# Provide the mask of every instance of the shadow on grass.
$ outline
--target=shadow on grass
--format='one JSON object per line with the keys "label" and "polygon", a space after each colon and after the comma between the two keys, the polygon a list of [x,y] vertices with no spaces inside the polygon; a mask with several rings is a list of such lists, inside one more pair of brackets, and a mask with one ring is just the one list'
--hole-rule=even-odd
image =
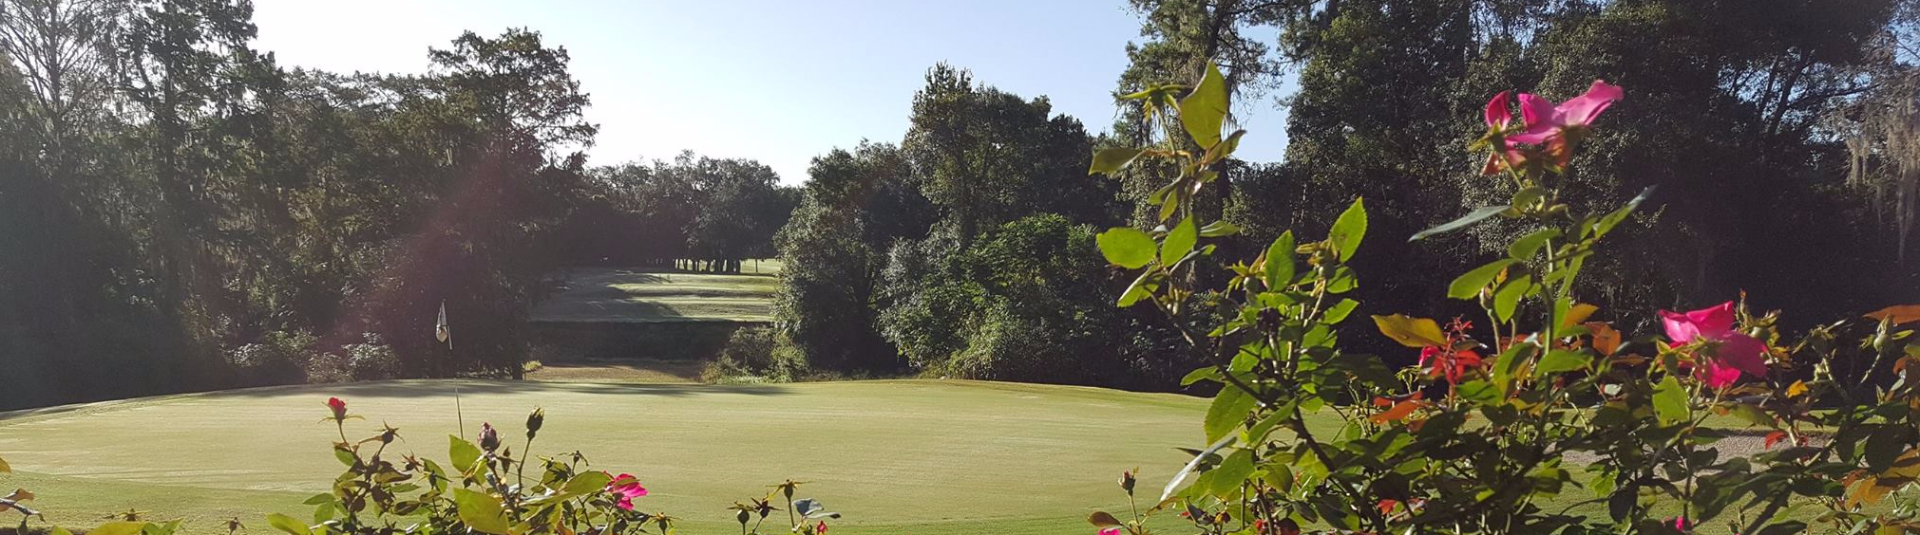
{"label": "shadow on grass", "polygon": [[713,393],[724,393],[766,396],[788,394],[789,390],[780,385],[720,385],[601,383],[574,383],[473,379],[449,379],[445,380],[400,380],[255,388],[197,394],[201,398],[238,397],[273,397],[301,391],[316,392],[337,396],[382,397],[427,397],[452,396],[457,385],[463,395],[531,393],[630,394],[673,397]]}
{"label": "shadow on grass", "polygon": [[41,417],[94,410],[111,410],[121,405],[185,399],[262,398],[301,395],[349,397],[427,397],[452,396],[457,385],[462,395],[474,395],[553,392],[595,394],[631,394],[672,397],[717,393],[771,396],[791,393],[785,386],[764,384],[736,385],[601,383],[569,383],[476,379],[424,379],[258,387],[232,390],[177,394],[5,411],[0,411],[0,423],[23,418]]}

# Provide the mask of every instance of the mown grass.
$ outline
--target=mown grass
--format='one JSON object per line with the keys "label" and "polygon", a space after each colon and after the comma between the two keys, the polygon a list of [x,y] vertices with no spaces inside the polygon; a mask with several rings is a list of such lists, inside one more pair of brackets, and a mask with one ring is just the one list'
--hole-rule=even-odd
{"label": "mown grass", "polygon": [[1157,489],[1184,459],[1174,448],[1198,446],[1205,400],[1175,395],[1130,393],[1099,389],[959,381],[902,380],[766,385],[625,385],[467,381],[413,381],[270,388],[133,400],[0,416],[0,451],[19,473],[0,477],[0,484],[34,490],[49,520],[65,525],[94,525],[102,515],[134,508],[154,518],[184,518],[197,533],[213,531],[228,517],[257,524],[265,512],[307,513],[299,501],[324,489],[341,468],[328,452],[335,431],[319,421],[326,396],[340,395],[369,420],[351,422],[350,435],[370,435],[383,421],[403,430],[402,449],[444,459],[447,434],[458,433],[452,394],[459,386],[468,434],[488,420],[516,438],[527,410],[544,406],[548,422],[533,451],[548,454],[581,451],[600,469],[637,473],[653,492],[641,507],[691,519],[683,533],[738,533],[726,505],[767,492],[767,485],[787,478],[809,481],[802,491],[847,516],[833,530],[851,534],[1074,533],[1085,531],[1084,516],[1095,509],[1124,510],[1126,503],[1113,481],[1121,469],[1145,467],[1142,489]]}
{"label": "mown grass", "polygon": [[[562,286],[533,310],[532,320],[542,322],[643,322],[712,321],[766,322],[771,320],[772,296],[778,288],[778,277],[764,274],[711,274],[616,268],[580,268],[565,272]],[[762,268],[777,272],[777,265]]]}
{"label": "mown grass", "polygon": [[[370,435],[381,422],[403,430],[402,450],[444,459],[446,435],[458,432],[453,395],[458,386],[469,435],[485,420],[500,425],[505,436],[517,437],[526,411],[544,406],[549,423],[533,450],[545,454],[581,451],[600,469],[637,473],[654,492],[641,507],[690,519],[682,533],[737,533],[726,505],[766,492],[766,484],[788,478],[810,481],[803,492],[846,514],[836,534],[1080,533],[1087,530],[1083,518],[1094,509],[1123,513],[1127,504],[1112,482],[1120,469],[1143,467],[1141,493],[1147,503],[1186,457],[1173,448],[1198,446],[1206,399],[1086,388],[965,381],[898,380],[762,385],[637,385],[468,381],[410,381],[270,388],[132,400],[0,415],[0,451],[19,473],[0,476],[0,486],[31,489],[51,521],[67,525],[96,524],[102,515],[133,509],[161,519],[182,518],[202,533],[233,517],[256,522],[265,512],[307,513],[298,502],[319,491],[341,470],[327,450],[335,431],[319,421],[326,396],[342,396],[368,421],[355,421],[349,435]],[[1545,506],[1585,514],[1606,514],[1587,490],[1572,487]],[[1340,429],[1335,415],[1324,411],[1309,421],[1316,434],[1331,436]],[[1811,504],[1796,503],[1795,517],[1812,517]],[[1701,533],[1725,533],[1724,524],[1704,525]],[[1156,525],[1175,527],[1171,515]]]}

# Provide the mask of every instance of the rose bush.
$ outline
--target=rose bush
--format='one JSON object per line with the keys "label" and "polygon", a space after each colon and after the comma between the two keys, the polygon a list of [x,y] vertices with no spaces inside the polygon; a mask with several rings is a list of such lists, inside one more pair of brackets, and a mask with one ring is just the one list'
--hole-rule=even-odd
{"label": "rose bush", "polygon": [[[1486,322],[1440,321],[1398,313],[1371,316],[1377,331],[1418,354],[1418,365],[1389,370],[1379,357],[1342,352],[1339,326],[1355,316],[1357,276],[1347,265],[1367,236],[1367,212],[1359,199],[1316,241],[1283,232],[1261,255],[1228,265],[1225,277],[1195,276],[1215,250],[1203,241],[1238,232],[1229,221],[1201,221],[1193,203],[1237,146],[1243,131],[1224,132],[1226,91],[1219,72],[1210,68],[1196,85],[1159,85],[1124,98],[1140,100],[1163,132],[1156,145],[1097,150],[1090,172],[1109,174],[1150,159],[1181,171],[1151,197],[1163,225],[1151,231],[1118,227],[1099,235],[1099,248],[1112,265],[1138,273],[1118,306],[1156,306],[1184,334],[1191,357],[1210,362],[1185,379],[1220,383],[1203,425],[1207,441],[1151,505],[1124,519],[1102,511],[1089,518],[1100,533],[1145,535],[1153,515],[1176,514],[1204,534],[1376,533],[1677,533],[1702,529],[1748,534],[1904,532],[1920,529],[1920,508],[1878,502],[1920,478],[1920,392],[1905,370],[1920,362],[1920,342],[1909,325],[1920,320],[1920,307],[1897,307],[1821,326],[1791,342],[1775,327],[1778,313],[1752,314],[1741,299],[1686,313],[1661,312],[1666,336],[1621,334],[1575,295],[1582,266],[1602,251],[1600,240],[1629,218],[1651,190],[1625,205],[1594,212],[1561,195],[1574,156],[1605,110],[1625,97],[1623,89],[1597,80],[1586,93],[1557,105],[1535,94],[1495,95],[1484,111],[1485,130],[1471,148],[1487,154],[1484,173],[1508,184],[1512,199],[1411,236],[1417,241],[1498,217],[1533,227],[1506,247],[1505,256],[1466,271],[1450,284],[1448,295],[1482,307]],[[1729,439],[1763,443],[1755,455],[1721,449]],[[1200,311],[1225,319],[1208,330],[1187,328]],[[1309,416],[1331,415],[1335,431],[1309,425]],[[1133,498],[1135,474],[1127,472],[1121,488]]]}

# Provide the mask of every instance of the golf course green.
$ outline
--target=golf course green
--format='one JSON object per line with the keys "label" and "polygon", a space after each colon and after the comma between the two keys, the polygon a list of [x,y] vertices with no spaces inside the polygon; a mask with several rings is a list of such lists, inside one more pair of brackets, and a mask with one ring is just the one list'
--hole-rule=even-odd
{"label": "golf course green", "polygon": [[[326,397],[341,396],[364,421],[349,421],[349,438],[372,436],[383,422],[402,430],[398,450],[445,460],[448,435],[459,432],[454,393],[458,387],[467,435],[492,421],[515,450],[521,449],[523,418],[535,406],[546,409],[546,425],[532,449],[538,455],[582,452],[597,469],[635,474],[651,491],[639,508],[685,518],[681,533],[738,533],[727,505],[768,492],[768,485],[788,478],[808,482],[800,491],[846,516],[832,527],[836,534],[1078,533],[1088,530],[1084,516],[1097,509],[1125,511],[1127,501],[1113,482],[1122,469],[1145,467],[1141,486],[1148,502],[1185,457],[1174,448],[1199,446],[1206,400],[1178,395],[1130,393],[1103,389],[965,381],[899,380],[727,386],[455,381],[401,381],[263,388],[107,402],[0,414],[0,452],[17,473],[0,475],[0,486],[28,488],[50,521],[65,525],[94,525],[105,514],[134,509],[153,519],[185,519],[193,533],[224,532],[221,522],[232,516],[266,531],[262,516],[271,511],[306,517],[305,497],[323,491],[342,468],[329,452],[336,430],[322,419]],[[784,516],[762,531],[784,532]]]}

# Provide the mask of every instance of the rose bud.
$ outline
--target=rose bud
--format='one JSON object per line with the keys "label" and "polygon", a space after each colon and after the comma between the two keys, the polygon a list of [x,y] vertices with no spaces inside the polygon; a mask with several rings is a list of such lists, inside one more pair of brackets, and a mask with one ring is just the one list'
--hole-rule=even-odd
{"label": "rose bud", "polygon": [[544,408],[536,408],[528,417],[526,424],[527,439],[531,440],[540,429],[544,422]]}
{"label": "rose bud", "polygon": [[344,421],[347,414],[347,409],[346,402],[336,397],[330,397],[326,403],[332,414],[333,419],[337,421]]}
{"label": "rose bud", "polygon": [[495,429],[491,427],[490,423],[484,423],[479,435],[479,445],[484,451],[491,452],[495,451],[500,445],[500,440],[498,434]]}

